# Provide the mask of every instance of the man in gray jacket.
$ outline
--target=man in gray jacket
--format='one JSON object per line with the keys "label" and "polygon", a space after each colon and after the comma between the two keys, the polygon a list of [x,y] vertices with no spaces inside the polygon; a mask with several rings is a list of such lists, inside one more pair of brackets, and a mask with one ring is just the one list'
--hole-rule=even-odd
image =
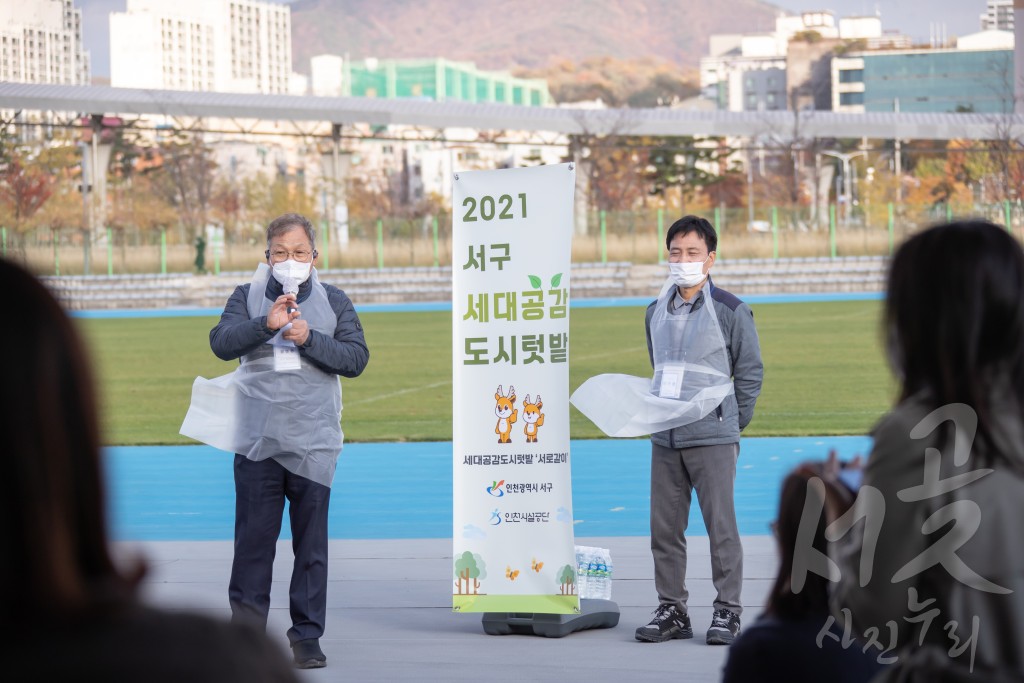
{"label": "man in gray jacket", "polygon": [[[734,488],[741,430],[750,422],[762,383],[763,367],[751,308],[729,292],[714,286],[708,274],[716,258],[717,234],[708,220],[687,215],[673,224],[666,235],[671,278],[677,287],[647,308],[645,325],[651,362],[655,366],[655,345],[652,341],[652,320],[696,315],[701,307],[712,306],[730,368],[723,368],[723,374],[731,376],[733,392],[701,419],[652,435],[651,500],[651,545],[655,569],[655,584],[660,603],[650,623],[636,630],[636,640],[652,642],[692,638],[693,632],[687,609],[688,592],[685,585],[687,557],[685,531],[687,527],[692,493],[695,489],[710,540],[712,579],[717,592],[711,624],[706,637],[707,644],[730,644],[740,631],[742,572],[742,551],[734,505]],[[684,350],[694,342],[684,337],[675,341]],[[679,332],[691,329],[680,325]],[[668,311],[656,310],[663,305]]]}

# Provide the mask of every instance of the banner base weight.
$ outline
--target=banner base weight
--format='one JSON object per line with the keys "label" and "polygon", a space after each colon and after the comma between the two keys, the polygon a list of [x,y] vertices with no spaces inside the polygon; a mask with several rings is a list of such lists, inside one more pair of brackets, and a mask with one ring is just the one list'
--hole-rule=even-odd
{"label": "banner base weight", "polygon": [[612,628],[618,625],[620,614],[618,604],[610,600],[584,598],[580,600],[581,614],[500,613],[484,613],[482,619],[483,630],[489,635],[532,635],[553,638],[563,637],[573,632],[596,628]]}

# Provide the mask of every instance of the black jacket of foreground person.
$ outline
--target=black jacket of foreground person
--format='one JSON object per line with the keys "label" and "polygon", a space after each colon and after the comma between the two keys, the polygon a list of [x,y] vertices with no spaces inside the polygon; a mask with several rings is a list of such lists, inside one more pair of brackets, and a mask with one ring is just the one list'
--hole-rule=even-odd
{"label": "black jacket of foreground person", "polygon": [[0,336],[0,350],[8,361],[4,374],[0,420],[4,435],[4,475],[0,480],[0,664],[6,681],[267,681],[296,681],[295,675],[280,651],[260,632],[197,615],[163,611],[144,606],[136,594],[144,569],[138,561],[127,571],[116,563],[108,543],[97,409],[87,354],[71,321],[43,285],[19,266],[0,258],[0,286],[14,301],[12,322],[18,331]]}

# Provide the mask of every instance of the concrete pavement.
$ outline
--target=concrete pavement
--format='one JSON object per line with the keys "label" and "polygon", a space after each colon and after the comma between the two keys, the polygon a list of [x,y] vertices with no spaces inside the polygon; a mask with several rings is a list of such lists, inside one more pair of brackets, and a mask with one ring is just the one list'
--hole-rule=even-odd
{"label": "concrete pavement", "polygon": [[[661,679],[659,673],[678,681],[718,681],[729,648],[704,645],[704,633],[711,621],[713,595],[707,537],[690,537],[689,606],[695,639],[654,644],[636,642],[633,630],[648,622],[657,601],[653,583],[653,567],[647,537],[577,537],[576,544],[610,548],[614,564],[613,598],[621,608],[620,624],[612,629],[581,631],[560,639],[516,635],[487,636],[481,628],[481,615],[451,612],[451,539],[369,540],[330,540],[330,576],[327,631],[320,644],[328,658],[327,668],[300,672],[305,681],[584,681],[594,683]],[[227,587],[233,545],[226,541],[118,542],[117,549],[120,554],[143,554],[151,568],[144,584],[144,596],[152,603],[174,610],[189,609],[228,619]],[[744,624],[750,624],[760,612],[777,567],[773,541],[769,536],[745,536]],[[289,623],[287,594],[291,565],[290,543],[279,543],[268,633],[286,650]]]}

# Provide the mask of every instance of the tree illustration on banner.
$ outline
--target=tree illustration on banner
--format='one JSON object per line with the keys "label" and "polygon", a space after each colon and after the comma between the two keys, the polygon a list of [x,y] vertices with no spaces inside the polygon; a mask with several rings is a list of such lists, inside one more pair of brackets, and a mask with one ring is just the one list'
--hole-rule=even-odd
{"label": "tree illustration on banner", "polygon": [[462,595],[479,595],[480,579],[486,579],[486,564],[480,555],[465,551],[457,558],[454,564],[454,574],[456,579],[456,593]]}
{"label": "tree illustration on banner", "polygon": [[575,590],[576,574],[575,569],[569,564],[563,566],[558,575],[558,580],[560,587],[560,594],[565,595],[571,595],[575,594]]}

